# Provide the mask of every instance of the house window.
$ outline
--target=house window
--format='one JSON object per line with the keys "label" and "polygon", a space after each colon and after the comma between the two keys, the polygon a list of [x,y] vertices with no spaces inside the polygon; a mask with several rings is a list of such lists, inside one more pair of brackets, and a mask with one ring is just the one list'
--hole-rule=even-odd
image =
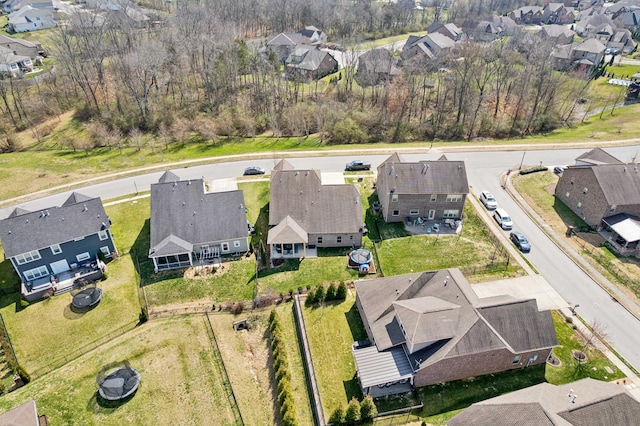
{"label": "house window", "polygon": [[110,254],[110,250],[108,246],[102,246],[104,247],[100,247],[100,251],[106,256],[109,256]]}
{"label": "house window", "polygon": [[233,244],[235,248],[239,248],[240,246],[240,241],[237,240],[233,242]]}
{"label": "house window", "polygon": [[437,194],[431,194],[430,202],[436,202],[437,200]]}
{"label": "house window", "polygon": [[446,218],[455,218],[459,217],[459,210],[444,210],[443,217]]}
{"label": "house window", "polygon": [[582,206],[582,203],[580,202],[578,202],[576,206],[577,209],[580,210]]}
{"label": "house window", "polygon": [[609,213],[614,213],[617,207],[617,205],[612,205],[609,210]]}
{"label": "house window", "polygon": [[28,281],[32,281],[38,278],[49,275],[49,273],[47,267],[43,265],[43,266],[29,270],[25,271],[24,272],[25,279]]}
{"label": "house window", "polygon": [[411,209],[409,213],[410,215],[414,215],[415,216],[419,215],[419,210],[417,209]]}
{"label": "house window", "polygon": [[399,216],[399,210],[393,210],[392,215],[393,216]]}
{"label": "house window", "polygon": [[586,195],[588,192],[588,188],[585,187],[583,190],[583,195]]}
{"label": "house window", "polygon": [[41,259],[40,252],[36,250],[25,253],[21,254],[20,254],[15,257],[18,264],[20,265]]}
{"label": "house window", "polygon": [[61,248],[59,244],[55,244],[50,247],[50,248],[53,254],[56,255],[61,253],[62,252]]}
{"label": "house window", "polygon": [[447,197],[446,201],[449,202],[461,202],[463,197],[461,194],[448,194]]}
{"label": "house window", "polygon": [[90,259],[91,256],[90,255],[88,252],[86,252],[76,255],[77,261],[80,262]]}
{"label": "house window", "polygon": [[336,242],[339,243],[343,242],[342,241],[342,236],[337,236]]}
{"label": "house window", "polygon": [[518,364],[520,362],[521,358],[521,356],[520,355],[516,355],[513,360],[513,364]]}
{"label": "house window", "polygon": [[106,230],[103,230],[98,232],[99,239],[102,241],[108,239],[108,234]]}
{"label": "house window", "polygon": [[569,198],[570,196],[570,192],[567,191],[565,194],[566,198]]}
{"label": "house window", "polygon": [[317,239],[317,244],[322,244],[323,242],[323,238],[322,236],[318,236]]}
{"label": "house window", "polygon": [[223,242],[221,245],[222,252],[229,252],[230,248],[229,247],[229,243],[227,242]]}
{"label": "house window", "polygon": [[398,196],[397,194],[393,194],[391,200],[393,202],[398,202]]}
{"label": "house window", "polygon": [[353,235],[350,235],[350,240],[353,240],[354,236],[353,238]]}

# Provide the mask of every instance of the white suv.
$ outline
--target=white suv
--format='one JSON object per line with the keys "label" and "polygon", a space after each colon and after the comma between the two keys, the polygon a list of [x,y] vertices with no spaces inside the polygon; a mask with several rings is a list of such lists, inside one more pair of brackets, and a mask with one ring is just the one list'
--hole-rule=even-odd
{"label": "white suv", "polygon": [[494,211],[494,212],[493,216],[496,221],[501,227],[501,228],[505,230],[509,230],[512,229],[513,224],[511,219],[507,212],[503,209],[499,208]]}
{"label": "white suv", "polygon": [[497,203],[495,199],[492,194],[488,191],[482,191],[481,193],[480,200],[485,207],[489,210],[492,210],[497,208]]}

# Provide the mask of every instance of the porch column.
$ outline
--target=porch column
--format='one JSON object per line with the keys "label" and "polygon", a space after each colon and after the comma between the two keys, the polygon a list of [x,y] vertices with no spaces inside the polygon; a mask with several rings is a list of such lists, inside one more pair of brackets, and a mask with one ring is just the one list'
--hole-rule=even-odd
{"label": "porch column", "polygon": [[190,266],[193,266],[192,252],[190,252],[188,253]]}
{"label": "porch column", "polygon": [[154,263],[154,269],[157,274],[158,270],[157,258],[153,257],[155,258],[152,258]]}

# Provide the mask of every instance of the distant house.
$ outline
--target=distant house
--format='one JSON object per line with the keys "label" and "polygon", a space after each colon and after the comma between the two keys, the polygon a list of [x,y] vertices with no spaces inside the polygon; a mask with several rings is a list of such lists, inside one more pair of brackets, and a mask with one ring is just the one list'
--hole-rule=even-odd
{"label": "distant house", "polygon": [[403,45],[402,56],[403,60],[422,60],[431,61],[455,47],[456,44],[454,40],[440,33],[436,32],[437,33],[428,34],[422,37],[414,36],[410,36],[404,46]]}
{"label": "distant house", "polygon": [[449,161],[443,156],[437,161],[406,162],[396,152],[383,162],[377,169],[377,187],[376,191],[382,208],[383,219],[387,222],[402,222],[407,217],[424,217],[430,220],[438,220],[448,218],[456,219],[462,217],[465,202],[469,191],[465,165],[463,161]]}
{"label": "distant house", "polygon": [[297,32],[297,33],[304,37],[306,40],[305,44],[317,45],[324,46],[327,42],[327,37],[325,33],[321,30],[313,26],[306,26]]}
{"label": "distant house", "polygon": [[33,212],[17,208],[5,219],[0,221],[0,235],[6,258],[10,260],[22,283],[22,294],[29,301],[40,299],[48,290],[56,288],[60,290],[66,284],[62,282],[70,279],[69,286],[73,284],[73,279],[85,275],[92,279],[102,275],[102,266],[99,257],[100,251],[107,259],[117,253],[110,229],[111,223],[99,198],[93,198],[74,192],[68,198],[60,207],[53,207]]}
{"label": "distant house", "polygon": [[570,44],[574,41],[575,32],[563,25],[552,24],[543,26],[539,34],[541,38],[545,39],[549,39],[553,40],[554,44],[559,45],[563,45]]}
{"label": "distant house", "polygon": [[221,192],[207,192],[203,179],[183,180],[168,170],[161,177],[157,183],[151,185],[151,213],[150,224],[151,236],[149,256],[153,261],[155,272],[201,264],[214,264],[220,262],[221,256],[244,253],[249,250],[248,236],[249,232],[244,201],[244,194],[240,189]]}
{"label": "distant house", "polygon": [[435,22],[427,28],[428,34],[439,33],[455,41],[460,41],[463,35],[463,31],[454,24],[452,23],[443,24],[441,23]]}
{"label": "distant house", "polygon": [[511,12],[508,16],[512,19],[519,25],[538,25],[542,23],[544,18],[543,13],[543,9],[538,6],[525,6]]}
{"label": "distant house", "polygon": [[281,33],[269,38],[263,51],[268,53],[268,50],[272,50],[278,57],[283,64],[286,60],[294,51],[299,45],[315,46],[324,46],[327,41],[327,37],[325,33],[313,26],[308,26],[295,33]]}
{"label": "distant house", "polygon": [[553,347],[558,344],[550,310],[539,312],[536,299],[520,300],[508,295],[479,299],[466,279],[457,268],[358,281],[355,283],[357,308],[370,342],[356,342],[352,350],[358,377],[363,393],[376,397],[409,391],[412,386],[420,387],[515,369],[520,369],[545,363]]}
{"label": "distant house", "polygon": [[8,49],[14,52],[15,55],[22,56],[26,56],[34,60],[39,54],[41,56],[46,53],[42,48],[42,46],[39,42],[26,40],[18,38],[12,38],[4,35],[0,35],[0,46]]}
{"label": "distant house", "polygon": [[401,70],[397,67],[398,60],[392,56],[389,50],[384,48],[378,48],[370,50],[359,56],[358,61],[357,71],[355,75],[355,80],[361,87],[365,87],[382,84],[389,82],[401,74]]}
{"label": "distant house", "polygon": [[622,29],[616,28],[606,43],[606,47],[611,51],[615,51],[616,53],[620,53],[629,54],[635,51],[637,47],[637,43],[633,39],[632,33],[627,29]]}
{"label": "distant house", "polygon": [[574,8],[567,7],[562,3],[548,3],[543,10],[543,22],[547,24],[556,24],[561,25],[572,24],[575,20],[575,16],[573,12]]}
{"label": "distant house", "polygon": [[14,51],[8,49],[0,46],[0,75],[13,77],[14,78],[24,73],[33,71],[33,64],[29,56],[16,55]]}
{"label": "distant house", "polygon": [[270,180],[269,229],[267,240],[270,249],[271,259],[314,257],[318,247],[338,247],[351,248],[360,247],[362,243],[363,221],[359,190],[355,185],[343,184],[323,184],[320,170],[297,170],[285,160],[281,160],[273,169]]}
{"label": "distant house", "polygon": [[298,46],[287,58],[285,63],[287,76],[290,78],[299,78],[307,80],[318,79],[338,71],[338,62],[330,53],[311,46]]}
{"label": "distant house", "polygon": [[640,241],[640,176],[637,164],[625,164],[597,147],[576,159],[576,164],[565,169],[556,185],[555,196],[590,226],[599,231],[616,251],[624,255],[633,255],[639,257],[640,251],[638,245]]}
{"label": "distant house", "polygon": [[582,68],[587,70],[591,70],[600,65],[604,58],[606,46],[597,40],[592,38],[583,42],[572,48],[571,57],[572,66],[578,68]]}
{"label": "distant house", "polygon": [[8,15],[8,26],[10,30],[17,33],[41,30],[55,27],[56,23],[53,17],[54,12],[52,8],[38,9],[28,5]]}
{"label": "distant house", "polygon": [[600,13],[596,13],[585,17],[579,20],[575,25],[574,31],[581,37],[586,38],[593,37],[599,31],[603,31],[603,25],[608,25],[610,29],[616,28],[616,26],[612,19],[608,16]]}
{"label": "distant house", "polygon": [[553,385],[549,383],[543,383],[475,403],[446,422],[450,426],[503,426],[520,424],[543,425],[589,426],[600,425],[634,425],[640,417],[640,403],[622,386],[589,378],[561,385]]}
{"label": "distant house", "polygon": [[11,13],[19,10],[24,7],[29,6],[35,9],[54,9],[53,5],[52,0],[8,0],[3,3],[2,9],[5,13]]}
{"label": "distant house", "polygon": [[510,18],[507,16],[493,15],[486,20],[479,21],[475,29],[472,34],[473,40],[489,42],[504,36],[511,36],[515,34],[518,25]]}

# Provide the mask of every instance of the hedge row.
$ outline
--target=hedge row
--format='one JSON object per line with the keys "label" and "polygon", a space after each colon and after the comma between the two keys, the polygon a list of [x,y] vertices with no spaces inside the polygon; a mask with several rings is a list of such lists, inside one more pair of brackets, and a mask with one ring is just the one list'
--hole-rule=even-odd
{"label": "hedge row", "polygon": [[282,327],[279,315],[275,310],[272,310],[269,319],[269,324],[271,339],[271,347],[274,371],[277,383],[278,395],[278,401],[282,418],[282,426],[298,426],[298,421],[296,416],[295,405],[291,384],[291,377],[286,349],[284,341]]}
{"label": "hedge row", "polygon": [[524,175],[537,172],[546,171],[549,169],[545,166],[539,165],[541,166],[536,166],[520,170],[519,173],[520,175]]}
{"label": "hedge row", "polygon": [[305,302],[305,306],[308,306],[325,301],[342,301],[346,299],[347,293],[347,286],[345,282],[341,282],[337,287],[333,282],[326,289],[322,284],[313,289],[308,292]]}

